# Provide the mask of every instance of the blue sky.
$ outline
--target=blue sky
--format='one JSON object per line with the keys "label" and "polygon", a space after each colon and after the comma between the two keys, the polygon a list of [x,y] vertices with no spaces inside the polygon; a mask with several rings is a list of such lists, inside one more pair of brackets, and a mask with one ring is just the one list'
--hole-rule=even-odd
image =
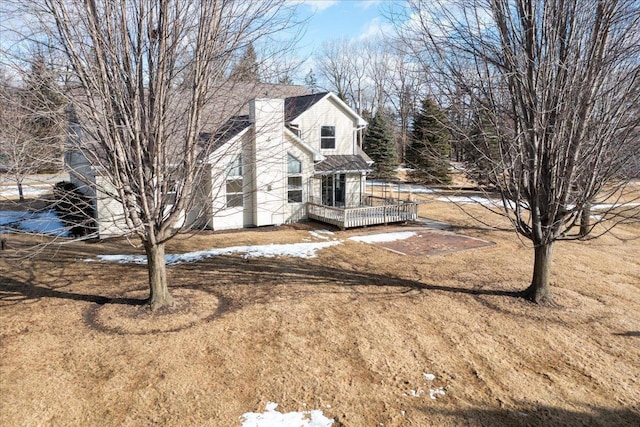
{"label": "blue sky", "polygon": [[307,20],[302,38],[295,47],[295,56],[300,60],[306,60],[297,70],[295,81],[300,84],[310,69],[316,70],[316,78],[321,78],[317,74],[317,68],[314,63],[314,55],[321,52],[323,42],[334,40],[362,40],[380,34],[381,32],[392,33],[392,28],[383,15],[391,3],[402,4],[406,0],[288,0],[297,2],[299,17]]}
{"label": "blue sky", "polygon": [[312,54],[320,49],[323,42],[336,39],[361,39],[380,32],[381,28],[390,28],[382,15],[382,10],[388,6],[388,1],[376,0],[299,0],[301,4],[300,11],[302,17],[310,16],[306,28],[306,33],[299,44],[301,57],[305,54]]}

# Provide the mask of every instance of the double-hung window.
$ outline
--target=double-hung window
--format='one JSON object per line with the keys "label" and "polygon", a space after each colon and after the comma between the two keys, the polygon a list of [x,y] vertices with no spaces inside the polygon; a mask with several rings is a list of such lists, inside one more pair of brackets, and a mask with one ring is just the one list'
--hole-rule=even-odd
{"label": "double-hung window", "polygon": [[287,157],[288,161],[287,175],[288,183],[288,203],[301,203],[303,200],[302,169],[302,163],[296,158],[289,153]]}
{"label": "double-hung window", "polygon": [[238,207],[243,207],[243,173],[242,158],[239,154],[230,165],[226,181],[226,204],[227,208]]}
{"label": "double-hung window", "polygon": [[335,126],[321,126],[321,149],[336,149]]}

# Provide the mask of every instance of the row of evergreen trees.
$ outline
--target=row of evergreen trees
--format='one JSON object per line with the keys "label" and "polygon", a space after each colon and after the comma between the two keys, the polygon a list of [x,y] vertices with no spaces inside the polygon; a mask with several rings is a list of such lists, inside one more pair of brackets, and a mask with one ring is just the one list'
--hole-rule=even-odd
{"label": "row of evergreen trees", "polygon": [[[405,161],[406,165],[411,171],[411,178],[417,181],[430,184],[450,184],[449,164],[451,155],[451,134],[448,128],[445,115],[432,99],[426,97],[419,110],[415,115],[411,134],[410,143],[406,150]],[[378,179],[393,179],[397,177],[396,169],[398,165],[398,154],[389,119],[384,112],[379,110],[370,120],[364,139],[364,150],[374,162],[374,172],[371,176]]]}
{"label": "row of evergreen trees", "polygon": [[[427,97],[423,101],[413,120],[409,143],[404,157],[405,165],[410,171],[410,178],[417,182],[428,184],[442,185],[451,184],[450,165],[452,158],[465,163],[469,175],[481,184],[490,184],[487,179],[488,171],[499,157],[498,148],[498,140],[494,125],[481,117],[476,117],[471,121],[466,134],[454,138],[446,114],[433,99]],[[365,134],[363,150],[374,160],[372,178],[392,180],[397,177],[397,169],[399,162],[397,146],[393,136],[390,116],[379,110],[373,117],[369,118],[369,125]]]}

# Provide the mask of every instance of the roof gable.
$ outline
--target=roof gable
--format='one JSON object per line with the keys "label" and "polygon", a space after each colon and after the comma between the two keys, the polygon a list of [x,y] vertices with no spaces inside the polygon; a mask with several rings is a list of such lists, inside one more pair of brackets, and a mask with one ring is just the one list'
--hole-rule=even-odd
{"label": "roof gable", "polygon": [[298,117],[305,112],[319,101],[327,96],[330,92],[323,92],[321,93],[285,98],[285,122],[290,122]]}
{"label": "roof gable", "polygon": [[328,99],[334,103],[348,115],[355,119],[358,126],[366,126],[367,122],[335,94],[331,92],[325,92],[309,95],[290,97],[285,99],[285,122],[288,123],[294,121],[307,112],[316,104],[323,99]]}

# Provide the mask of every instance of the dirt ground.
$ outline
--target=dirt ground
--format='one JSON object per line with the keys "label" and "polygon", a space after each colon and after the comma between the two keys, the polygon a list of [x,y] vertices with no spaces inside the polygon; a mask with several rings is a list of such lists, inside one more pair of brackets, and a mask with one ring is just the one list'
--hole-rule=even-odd
{"label": "dirt ground", "polygon": [[[640,224],[621,226],[603,238],[587,242],[562,242],[555,247],[552,279],[556,305],[540,307],[513,296],[531,280],[533,251],[510,231],[480,225],[451,203],[429,202],[421,205],[421,215],[451,223],[456,233],[494,244],[456,252],[400,254],[395,249],[348,240],[348,236],[408,229],[395,226],[351,230],[330,235],[344,243],[318,251],[318,258],[244,258],[238,254],[168,267],[173,294],[179,301],[176,311],[151,314],[140,304],[147,292],[145,267],[94,261],[97,254],[138,253],[123,240],[45,245],[30,259],[21,259],[19,251],[40,238],[8,236],[9,249],[0,255],[0,426],[240,426],[243,413],[263,411],[267,402],[276,402],[281,412],[321,409],[338,426],[640,426]],[[171,253],[237,245],[321,241],[308,231],[326,226],[310,223],[279,228],[181,237],[170,244]],[[438,231],[424,232],[423,248],[438,241]],[[486,217],[490,225],[505,226],[498,218]],[[486,211],[479,207],[468,209],[482,216]]]}

